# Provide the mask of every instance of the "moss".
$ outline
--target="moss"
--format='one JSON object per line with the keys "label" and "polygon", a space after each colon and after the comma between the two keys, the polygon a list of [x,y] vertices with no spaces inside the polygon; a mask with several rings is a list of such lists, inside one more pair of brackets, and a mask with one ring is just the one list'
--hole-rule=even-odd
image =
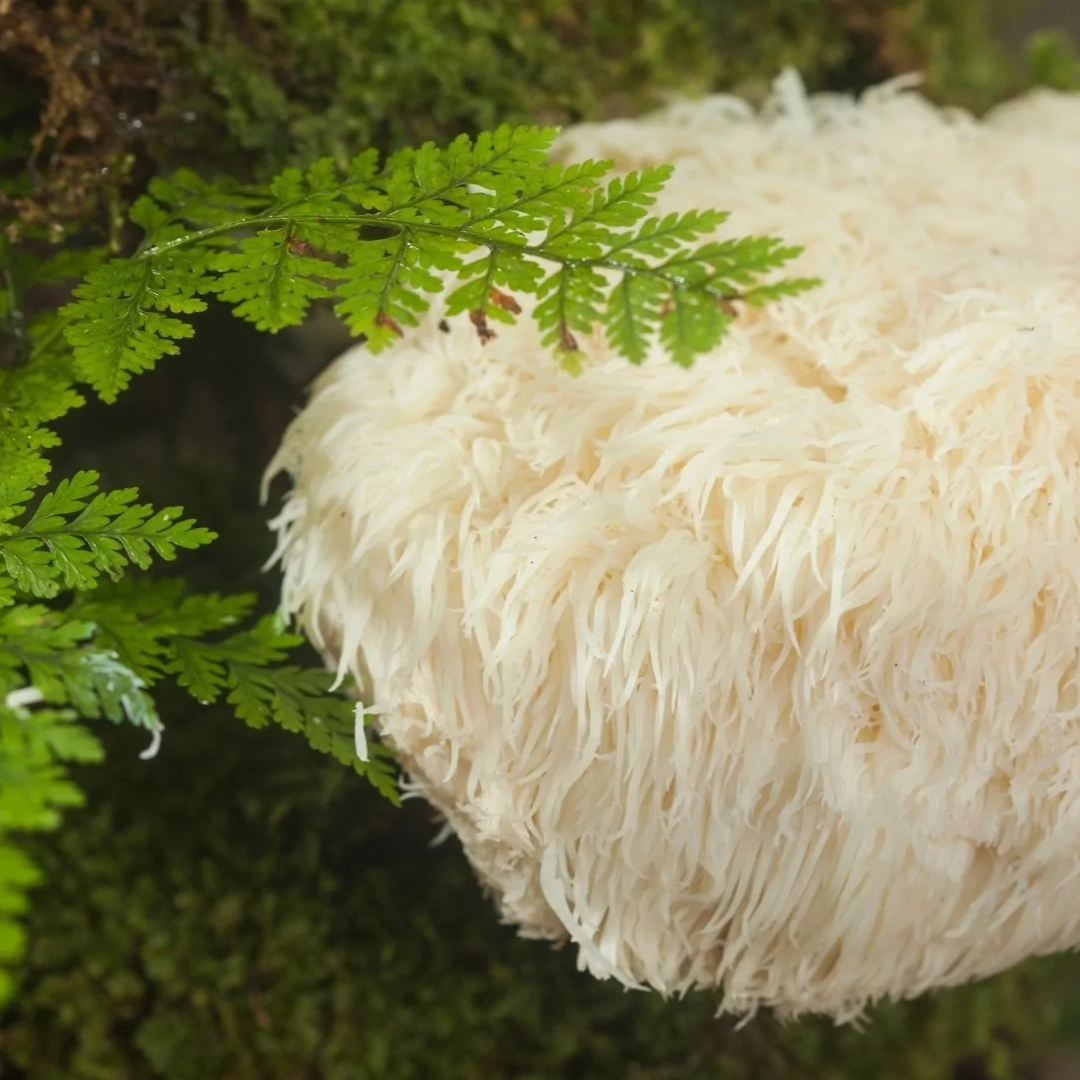
{"label": "moss", "polygon": [[719,5],[705,0],[533,0],[511,5],[482,0],[333,0],[315,6],[302,0],[248,0],[231,8],[210,1],[201,20],[189,20],[170,40],[197,76],[203,118],[249,152],[257,170],[271,170],[294,160],[375,145],[385,148],[535,118],[561,123],[639,111],[671,92],[694,93],[719,88],[759,92],[784,65],[796,66],[813,85],[861,86],[913,68],[927,68],[933,94],[982,107],[1013,87],[1015,76],[993,30],[1016,2],[1005,0],[746,0]]}
{"label": "moss", "polygon": [[0,1075],[49,1080],[427,1080],[513,1077],[597,1080],[754,1080],[947,1080],[959,1061],[987,1059],[1003,1078],[1053,1026],[1054,962],[1032,965],[989,983],[878,1011],[864,1033],[811,1020],[783,1027],[765,1015],[741,1031],[713,1018],[714,997],[702,993],[677,1003],[623,991],[575,972],[572,952],[521,940],[497,923],[456,847],[428,848],[433,825],[418,803],[396,812],[350,781],[344,771],[306,758],[290,738],[249,733],[208,714],[197,721],[173,725],[160,757],[148,765],[137,760],[138,741],[116,736],[108,769],[86,775],[92,806],[40,850],[51,883],[35,899],[29,965],[17,1010],[0,1031]]}
{"label": "moss", "polygon": [[485,0],[399,0],[374,4],[359,0],[334,0],[316,7],[299,0],[249,0],[247,11],[265,33],[257,50],[239,43],[236,22],[223,20],[201,43],[189,37],[184,43],[212,93],[227,106],[215,115],[234,140],[255,152],[262,169],[328,152],[347,153],[367,144],[388,147],[534,118],[560,123],[638,110],[656,102],[664,89],[702,90],[715,85],[732,85],[792,61],[814,72],[836,63],[844,53],[839,28],[820,5],[776,2],[711,6],[702,0],[532,0],[504,6]]}
{"label": "moss", "polygon": [[927,70],[930,93],[943,100],[981,108],[1039,76],[1041,67],[1022,70],[996,43],[995,28],[1021,0],[652,0],[320,0],[186,0],[142,0],[137,9],[116,0],[8,0],[9,16],[0,31],[0,102],[29,78],[39,86],[37,121],[30,110],[22,119],[34,147],[29,163],[34,187],[6,203],[26,222],[72,225],[116,201],[119,185],[176,164],[262,177],[288,163],[328,154],[348,155],[365,146],[391,147],[517,121],[565,122],[640,111],[667,93],[730,89],[759,96],[781,66],[795,65],[814,87],[851,89],[915,68]]}

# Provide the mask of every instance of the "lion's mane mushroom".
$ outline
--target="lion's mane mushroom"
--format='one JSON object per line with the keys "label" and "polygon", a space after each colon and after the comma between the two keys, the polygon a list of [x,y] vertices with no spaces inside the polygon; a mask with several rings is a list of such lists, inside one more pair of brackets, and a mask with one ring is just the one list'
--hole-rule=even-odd
{"label": "lion's mane mushroom", "polygon": [[730,97],[680,104],[639,121],[576,127],[562,136],[561,155],[678,165],[657,209],[733,208],[724,234],[769,233],[806,246],[794,272],[823,277],[822,287],[739,318],[721,347],[686,372],[658,354],[636,369],[592,339],[581,376],[562,373],[528,319],[483,346],[468,323],[440,333],[437,311],[417,333],[377,357],[354,348],[322,377],[274,462],[295,484],[277,523],[286,607],[336,665],[366,681],[382,735],[397,750],[417,789],[445,815],[504,916],[530,936],[573,939],[588,972],[671,993],[717,984],[733,1013],[765,1005],[851,1017],[877,995],[902,997],[996,972],[1028,956],[1080,945],[1080,97],[1038,93],[977,121],[893,84],[856,100],[807,96],[789,75],[760,114]]}

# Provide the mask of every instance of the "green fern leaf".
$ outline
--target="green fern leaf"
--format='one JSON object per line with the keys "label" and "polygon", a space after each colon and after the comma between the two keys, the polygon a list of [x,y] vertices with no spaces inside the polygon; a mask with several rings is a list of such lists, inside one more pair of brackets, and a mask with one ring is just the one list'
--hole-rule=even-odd
{"label": "green fern leaf", "polygon": [[[611,254],[622,258],[634,255],[662,259],[712,233],[729,218],[726,212],[706,210],[702,211],[691,211],[681,214],[672,213],[662,218],[649,217],[644,220],[636,231],[625,236],[612,247]],[[691,255],[701,257],[696,251]]]}
{"label": "green fern leaf", "polygon": [[80,377],[94,389],[105,402],[113,402],[128,385],[133,374],[150,370],[163,356],[179,353],[177,342],[191,337],[194,332],[188,321],[174,317],[204,311],[207,304],[195,294],[208,288],[204,252],[171,252],[167,258],[116,259],[91,272],[74,292],[78,299],[65,309],[67,339],[73,348]]}
{"label": "green fern leaf", "polygon": [[569,266],[554,272],[538,288],[540,301],[534,312],[534,317],[541,331],[543,344],[574,352],[578,347],[572,331],[587,333],[603,319],[602,311],[607,299],[607,281],[598,268],[587,266]]}
{"label": "green fern leaf", "polygon": [[33,686],[46,703],[55,706],[71,706],[80,717],[87,719],[105,718],[116,723],[124,721],[152,730],[160,728],[158,714],[141,678],[121,663],[115,654],[96,647],[93,642],[94,624],[66,618],[63,614],[39,605],[17,605],[0,612],[0,695],[5,695],[25,684]]}
{"label": "green fern leaf", "polygon": [[331,158],[281,173],[265,188],[202,180],[188,171],[155,183],[133,213],[148,235],[134,259],[115,261],[90,273],[66,314],[68,339],[76,347],[80,376],[111,401],[136,371],[146,370],[192,332],[184,316],[202,309],[204,295],[217,294],[241,317],[270,332],[302,321],[314,299],[333,299],[347,326],[379,352],[427,313],[433,296],[446,292],[447,315],[467,313],[484,342],[494,336],[491,322],[513,323],[523,309],[517,295],[537,294],[536,314],[544,341],[565,357],[578,351],[576,335],[604,327],[614,347],[639,364],[657,339],[681,364],[718,343],[731,319],[724,305],[740,298],[758,304],[812,287],[807,278],[785,283],[765,280],[799,252],[769,237],[708,240],[727,215],[706,210],[652,219],[649,212],[673,170],[661,164],[603,182],[612,164],[600,160],[560,166],[548,160],[554,129],[503,127],[472,139],[462,136],[443,149],[430,144],[396,153],[380,164],[376,154],[363,154],[342,170]]}
{"label": "green fern leaf", "polygon": [[32,320],[26,335],[30,351],[26,361],[11,368],[0,368],[0,525],[20,515],[37,490],[48,480],[50,466],[44,452],[59,445],[59,438],[47,425],[83,404],[84,399],[74,387],[75,375],[71,356],[63,341],[60,321],[53,312]]}
{"label": "green fern leaf", "polygon": [[148,505],[135,503],[137,489],[98,491],[98,473],[87,470],[59,483],[53,491],[46,494],[33,514],[22,526],[0,526],[0,562],[20,590],[42,598],[54,597],[63,588],[84,589],[94,587],[103,573],[116,579],[130,563],[146,569],[155,555],[166,561],[174,560],[178,548],[193,549],[213,541],[217,535],[182,517],[181,507],[170,507],[156,512]]}
{"label": "green fern leaf", "polygon": [[[417,326],[421,315],[428,309],[429,303],[424,294],[441,291],[444,282],[434,272],[435,255],[416,244],[411,230],[403,229],[396,234],[381,240],[367,241],[357,247],[353,263],[342,271],[342,281],[337,290],[341,298],[334,308],[354,334],[366,336],[369,348],[376,353],[402,334],[402,326]],[[449,264],[442,251],[438,256],[443,265]]]}
{"label": "green fern leaf", "polygon": [[240,241],[235,250],[220,253],[213,261],[212,267],[217,276],[210,287],[220,298],[233,306],[236,315],[254,324],[259,331],[274,332],[303,322],[312,300],[334,295],[326,280],[338,276],[333,264],[304,253],[313,250],[297,227],[286,225],[277,228],[264,230]]}
{"label": "green fern leaf", "polygon": [[[82,804],[82,795],[69,779],[64,765],[92,763],[102,760],[102,747],[93,735],[80,726],[72,710],[45,708],[28,709],[14,704],[0,704],[0,771],[5,777],[5,784],[0,787],[0,837],[10,830],[34,830],[54,828],[59,822],[61,809]],[[13,694],[6,701],[15,701]]]}
{"label": "green fern leaf", "polygon": [[220,640],[178,638],[171,643],[171,659],[166,667],[196,699],[208,704],[225,697],[241,719],[258,729],[272,722],[304,736],[312,747],[355,769],[385,796],[397,800],[390,755],[379,743],[371,743],[368,761],[358,757],[356,745],[357,706],[331,690],[331,679],[325,671],[282,664],[291,651],[304,641],[300,636],[281,631],[270,616],[259,620],[253,627]]}
{"label": "green fern leaf", "polygon": [[[9,967],[20,959],[25,949],[25,933],[18,918],[28,909],[27,892],[41,882],[41,874],[30,860],[17,848],[7,842],[0,840],[0,1007],[6,1005],[12,998],[15,988],[15,981]],[[0,751],[0,765],[4,762]]]}
{"label": "green fern leaf", "polygon": [[645,362],[654,335],[651,329],[658,323],[667,292],[665,283],[655,278],[626,273],[612,292],[610,299],[603,313],[603,321],[611,346],[635,365]]}
{"label": "green fern leaf", "polygon": [[229,681],[226,665],[218,650],[207,643],[193,638],[179,637],[172,645],[168,671],[176,676],[178,684],[186,690],[201,704],[210,704],[217,700],[228,687]]}
{"label": "green fern leaf", "polygon": [[568,221],[553,221],[542,246],[554,256],[562,255],[579,259],[599,259],[620,239],[622,230],[633,226],[646,216],[657,195],[673,170],[667,165],[630,173],[624,178],[615,177],[604,190],[593,191],[587,203],[575,206]]}
{"label": "green fern leaf", "polygon": [[[92,622],[96,628],[95,640],[100,647],[113,653],[149,686],[166,676],[168,667],[185,641],[232,629],[250,614],[256,598],[249,594],[226,596],[216,594],[188,595],[183,580],[125,578],[119,584],[98,586],[92,593],[79,594],[67,610],[68,618]],[[199,700],[209,700],[213,695],[204,695],[187,686]]]}
{"label": "green fern leaf", "polygon": [[[0,842],[0,911],[3,915],[20,914],[27,909],[25,891],[40,883],[41,876],[38,870],[22,851],[8,843]],[[4,1000],[5,995],[0,991],[0,1001]]]}
{"label": "green fern leaf", "polygon": [[740,298],[746,304],[757,307],[788,297],[795,296],[807,290],[815,288],[821,284],[821,279],[815,278],[798,278],[753,286],[743,291]]}
{"label": "green fern leaf", "polygon": [[50,830],[58,826],[63,809],[83,803],[81,792],[68,778],[65,765],[96,763],[103,757],[100,742],[80,725],[72,711],[37,707],[32,713],[25,705],[38,700],[37,692],[22,686],[0,694],[0,829],[0,1008],[8,1002],[15,988],[11,968],[21,957],[25,947],[25,933],[20,919],[28,909],[27,893],[42,880],[39,872],[26,855],[10,842],[11,831]]}
{"label": "green fern leaf", "polygon": [[208,181],[190,169],[180,168],[168,176],[157,176],[150,182],[147,193],[133,207],[131,217],[134,222],[143,226],[147,233],[147,243],[162,244],[184,233],[191,227],[212,228],[244,218],[262,209],[267,203],[269,192],[267,188],[241,184],[222,176]]}
{"label": "green fern leaf", "polygon": [[358,757],[355,744],[355,724],[363,722],[357,718],[357,707],[327,692],[326,673],[292,667],[267,667],[234,662],[229,669],[231,687],[228,698],[240,717],[254,727],[262,727],[271,719],[286,730],[302,734],[314,749],[329,754],[341,763],[352,767],[363,776],[385,797],[396,803],[398,799],[391,756],[380,743],[371,743],[367,762]]}
{"label": "green fern leaf", "polygon": [[754,284],[760,275],[778,269],[801,253],[801,248],[784,244],[778,239],[767,237],[743,237],[707,244],[682,258],[669,259],[664,264],[664,269],[669,270],[679,267],[690,281],[706,279],[711,285],[726,287],[734,291],[741,286]]}
{"label": "green fern leaf", "polygon": [[713,348],[723,335],[732,318],[711,293],[676,287],[671,293],[670,310],[663,315],[660,328],[660,340],[675,362],[684,367],[691,367],[696,356]]}

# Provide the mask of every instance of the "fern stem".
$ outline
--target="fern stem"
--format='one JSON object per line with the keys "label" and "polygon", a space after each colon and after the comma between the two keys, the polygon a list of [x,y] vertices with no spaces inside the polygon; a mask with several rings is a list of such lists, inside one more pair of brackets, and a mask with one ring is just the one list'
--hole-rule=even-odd
{"label": "fern stem", "polygon": [[709,281],[695,280],[672,271],[675,263],[656,266],[643,265],[639,260],[623,260],[611,255],[584,258],[553,251],[545,244],[519,244],[491,237],[466,225],[459,228],[414,221],[403,223],[385,215],[374,213],[347,215],[258,215],[204,228],[136,252],[132,257],[133,261],[153,259],[169,252],[196,246],[212,238],[253,229],[283,228],[306,224],[321,225],[352,225],[358,230],[369,228],[387,229],[397,233],[418,233],[452,240],[471,247],[484,248],[496,254],[505,252],[532,257],[550,263],[573,269],[605,269],[631,277],[640,275],[665,280],[674,287],[707,294],[719,300],[739,300],[740,294],[711,285]]}

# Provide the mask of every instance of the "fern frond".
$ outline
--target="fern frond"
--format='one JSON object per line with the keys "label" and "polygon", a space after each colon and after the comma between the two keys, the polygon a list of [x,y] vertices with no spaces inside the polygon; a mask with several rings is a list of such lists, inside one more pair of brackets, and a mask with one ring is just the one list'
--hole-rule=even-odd
{"label": "fern frond", "polygon": [[233,629],[250,615],[255,603],[254,595],[188,594],[184,580],[127,578],[118,583],[100,586],[92,592],[77,595],[66,611],[69,618],[92,622],[96,628],[95,639],[99,646],[114,653],[150,687],[164,678],[180,641],[199,638]]}
{"label": "fern frond", "polygon": [[397,800],[391,757],[385,747],[372,740],[368,761],[356,755],[356,706],[331,688],[331,677],[322,668],[304,668],[286,662],[304,638],[281,630],[269,616],[242,630],[240,625],[254,609],[255,597],[186,594],[183,581],[128,581],[77,597],[65,615],[69,620],[93,623],[95,647],[111,652],[148,687],[169,676],[204,706],[225,700],[251,727],[261,728],[272,722],[303,735],[316,750],[330,754],[365,777],[385,796]]}
{"label": "fern frond", "polygon": [[753,286],[743,291],[740,296],[741,301],[749,306],[759,307],[771,302],[798,295],[805,291],[816,287],[819,283],[819,279],[805,278],[796,278]]}
{"label": "fern frond", "polygon": [[252,727],[263,726],[269,718],[286,730],[302,734],[313,749],[331,756],[340,763],[351,767],[362,776],[383,796],[395,804],[399,802],[394,758],[384,744],[377,742],[367,744],[366,760],[357,753],[356,728],[364,723],[359,706],[345,701],[338,695],[328,693],[326,672],[287,666],[264,666],[233,662],[229,666],[229,702]]}
{"label": "fern frond", "polygon": [[32,716],[21,716],[14,710],[3,710],[0,714],[0,754],[7,783],[0,790],[0,830],[48,830],[59,824],[61,811],[66,808],[81,805],[83,800],[77,787],[68,779],[62,763],[93,763],[103,759],[100,742],[83,727],[79,727],[71,710],[36,710]]}
{"label": "fern frond", "polygon": [[710,281],[729,288],[752,285],[761,275],[779,268],[800,253],[800,248],[787,245],[773,237],[741,237],[720,242],[709,243],[686,256],[669,258],[663,265],[664,271],[679,271],[691,282],[704,272]]}
{"label": "fern frond", "polygon": [[0,697],[0,822],[0,1008],[9,1002],[15,988],[11,968],[21,959],[26,942],[22,919],[28,907],[28,892],[41,881],[41,874],[23,852],[12,841],[12,832],[54,830],[64,809],[81,804],[81,791],[69,780],[65,765],[99,762],[102,756],[100,742],[78,724],[71,710],[37,709],[32,713],[20,703],[18,691]]}
{"label": "fern frond", "polygon": [[342,274],[342,281],[337,291],[340,298],[335,308],[354,334],[365,336],[374,352],[380,350],[401,334],[403,326],[417,326],[420,317],[430,306],[425,294],[440,291],[444,284],[435,271],[438,263],[445,267],[454,263],[456,259],[446,259],[440,251],[416,243],[415,234],[407,227],[384,239],[363,242],[353,253],[354,260]]}
{"label": "fern frond", "polygon": [[313,300],[334,295],[327,280],[337,276],[332,264],[308,255],[311,246],[298,226],[287,224],[275,228],[263,230],[238,242],[235,250],[220,253],[211,264],[216,276],[209,287],[219,298],[233,306],[236,315],[251,322],[261,331],[275,332],[303,321]]}
{"label": "fern frond", "polygon": [[67,339],[73,348],[80,377],[106,402],[113,402],[128,385],[132,375],[152,369],[163,356],[179,353],[178,341],[192,337],[194,332],[189,322],[174,316],[192,314],[205,310],[207,304],[196,294],[208,292],[212,282],[206,271],[207,253],[196,247],[189,250],[173,251],[156,258],[115,259],[92,271],[75,291],[77,300],[64,309]]}
{"label": "fern frond", "polygon": [[544,342],[564,355],[578,351],[576,334],[604,328],[616,350],[640,364],[657,339],[682,364],[716,345],[731,320],[730,303],[745,299],[754,304],[797,294],[815,282],[766,280],[800,252],[772,237],[710,240],[727,215],[707,210],[653,219],[649,212],[672,172],[669,166],[651,167],[603,182],[612,164],[600,160],[560,166],[548,160],[554,129],[505,126],[472,139],[462,136],[443,149],[430,144],[396,153],[381,163],[373,152],[359,156],[346,169],[325,158],[307,170],[287,169],[264,188],[203,181],[187,171],[157,182],[133,210],[147,236],[133,259],[115,261],[90,273],[65,316],[83,377],[107,400],[192,333],[184,317],[202,309],[204,296],[216,294],[240,317],[271,333],[303,320],[313,299],[333,299],[340,318],[375,351],[385,348],[429,309],[432,297],[447,290],[446,314],[467,314],[484,342],[496,335],[490,322],[512,323],[522,311],[521,294],[537,295],[535,314]]}
{"label": "fern frond", "polygon": [[588,201],[580,201],[573,209],[568,221],[560,221],[557,217],[550,225],[543,246],[555,255],[562,254],[575,259],[600,259],[617,243],[624,229],[634,226],[645,217],[673,170],[669,165],[629,173],[625,178],[615,177],[605,189],[592,191]]}
{"label": "fern frond", "polygon": [[55,610],[39,605],[19,604],[0,612],[0,697],[25,684],[33,686],[47,705],[69,706],[83,719],[107,719],[115,723],[124,721],[152,730],[160,729],[160,719],[142,680],[112,653],[101,649],[93,640],[95,624],[70,619]]}
{"label": "fern frond", "polygon": [[572,265],[557,270],[541,283],[537,291],[540,301],[534,312],[545,345],[570,352],[577,351],[578,345],[573,331],[587,333],[603,319],[603,310],[606,305],[606,277],[593,266],[578,266]]}
{"label": "fern frond", "polygon": [[603,313],[603,323],[612,347],[637,366],[645,361],[654,335],[649,329],[660,321],[666,294],[664,283],[656,278],[625,274],[612,292],[611,297]]}
{"label": "fern frond", "polygon": [[40,598],[54,597],[63,589],[86,589],[95,586],[103,574],[116,579],[129,564],[146,569],[154,556],[171,562],[179,549],[193,549],[211,542],[217,535],[182,517],[182,507],[171,507],[156,511],[148,505],[134,502],[139,492],[132,488],[103,492],[98,489],[98,473],[86,470],[64,480],[44,496],[27,521],[20,525],[0,525],[0,564],[21,591]]}
{"label": "fern frond", "polygon": [[264,617],[249,629],[218,640],[177,637],[171,644],[171,659],[166,668],[198,700],[207,704],[224,698],[251,727],[262,728],[272,721],[287,730],[302,734],[314,749],[329,754],[367,779],[383,796],[398,801],[392,756],[382,744],[373,742],[365,759],[357,753],[357,729],[365,723],[358,706],[330,690],[330,677],[325,671],[282,664],[303,639],[278,628],[273,617]]}
{"label": "fern frond", "polygon": [[28,365],[0,374],[0,534],[4,523],[19,516],[39,488],[47,482],[52,467],[44,452],[59,445],[60,440],[52,429],[43,425],[82,403],[82,398],[63,378],[45,368]]}
{"label": "fern frond", "polygon": [[[689,211],[682,214],[672,213],[662,218],[646,217],[638,229],[623,236],[612,248],[612,255],[626,258],[633,256],[663,259],[717,230],[728,218],[730,214],[720,211],[707,210],[703,211]],[[701,255],[700,249],[694,254]]]}
{"label": "fern frond", "polygon": [[[25,933],[20,918],[28,909],[27,893],[42,880],[40,872],[18,847],[2,839],[4,835],[0,828],[0,1009],[9,1002],[15,990],[15,980],[10,969],[21,958],[25,948]],[[5,714],[0,710],[0,770],[4,769],[9,757],[17,761],[21,758],[21,751],[15,747],[10,751],[5,749],[2,729],[5,725]],[[37,792],[48,786],[48,780],[34,775],[29,786],[31,791]],[[0,804],[0,821],[4,809]]]}
{"label": "fern frond", "polygon": [[9,1001],[14,990],[13,965],[20,960],[26,944],[22,918],[28,907],[27,894],[42,880],[37,868],[12,841],[12,833],[53,830],[59,825],[63,810],[83,803],[81,792],[68,776],[67,765],[97,763],[104,757],[100,741],[80,723],[76,710],[68,708],[34,707],[44,699],[39,687],[27,686],[17,664],[10,664],[4,641],[5,629],[0,629],[0,777],[4,778],[0,786],[0,1008]]}
{"label": "fern frond", "polygon": [[242,184],[221,175],[210,182],[191,169],[180,168],[168,176],[157,176],[151,180],[146,197],[136,203],[131,212],[132,219],[145,227],[152,240],[159,243],[169,238],[166,229],[174,230],[172,235],[183,235],[192,224],[202,229],[220,226],[259,211],[267,204],[268,188]]}
{"label": "fern frond", "polygon": [[[42,426],[54,422],[84,403],[84,398],[75,387],[78,376],[71,353],[64,339],[62,322],[54,311],[35,318],[26,332],[30,351],[25,361],[14,366],[0,368],[0,448],[16,441],[23,442],[25,434],[32,429],[39,431],[40,446],[57,446],[59,441],[55,434],[45,431]],[[13,433],[16,429],[21,433],[17,438]]]}
{"label": "fern frond", "polygon": [[710,293],[676,285],[671,291],[667,309],[661,318],[659,340],[674,361],[681,366],[689,367],[699,353],[711,348],[723,335],[733,316],[723,303]]}
{"label": "fern frond", "polygon": [[0,278],[9,289],[0,289],[0,297],[7,299],[6,322],[17,352],[14,365],[0,367],[0,524],[18,516],[37,488],[46,482],[51,468],[44,452],[59,445],[59,437],[46,426],[85,402],[75,387],[76,375],[71,354],[63,338],[61,322],[55,312],[45,313],[28,322],[24,311],[16,307],[26,288],[49,281],[48,273],[63,278],[76,273],[100,260],[99,251],[80,257],[65,258],[62,254],[44,262],[32,259],[24,252],[16,252],[0,237]]}
{"label": "fern frond", "polygon": [[[24,947],[21,917],[39,874],[11,839],[15,831],[55,829],[63,811],[83,798],[66,766],[101,760],[102,746],[84,721],[101,719],[143,727],[155,736],[145,757],[155,752],[162,725],[149,689],[160,681],[187,673],[187,688],[229,701],[255,727],[273,721],[305,734],[315,747],[348,762],[385,794],[396,799],[390,754],[377,743],[362,761],[356,754],[354,706],[331,691],[328,674],[284,663],[298,639],[277,634],[269,624],[238,632],[254,606],[254,597],[188,596],[183,582],[117,579],[126,571],[207,543],[215,536],[182,516],[180,508],[155,509],[137,502],[136,490],[100,491],[96,472],[79,472],[33,503],[50,476],[47,452],[60,443],[50,424],[85,401],[77,385],[88,380],[104,397],[113,397],[145,360],[188,329],[162,328],[161,314],[198,311],[210,264],[216,265],[214,283],[230,287],[228,266],[216,259],[223,245],[207,236],[201,250],[167,249],[145,262],[116,262],[93,270],[99,256],[42,263],[0,245],[0,322],[24,329],[14,365],[0,367],[0,1008],[13,990],[12,966]],[[81,298],[64,313],[25,320],[21,292],[46,276],[92,269]],[[135,212],[164,244],[187,233],[177,222],[182,191],[172,188],[170,208],[145,200]],[[233,213],[236,206],[210,206],[208,188],[195,189],[181,211],[213,222]],[[263,278],[254,285],[291,319],[288,294]],[[211,674],[201,686],[190,675],[200,663]],[[73,357],[64,330],[84,347]],[[119,319],[94,328],[86,321],[91,317]],[[52,606],[28,602],[30,597],[53,601]]]}

